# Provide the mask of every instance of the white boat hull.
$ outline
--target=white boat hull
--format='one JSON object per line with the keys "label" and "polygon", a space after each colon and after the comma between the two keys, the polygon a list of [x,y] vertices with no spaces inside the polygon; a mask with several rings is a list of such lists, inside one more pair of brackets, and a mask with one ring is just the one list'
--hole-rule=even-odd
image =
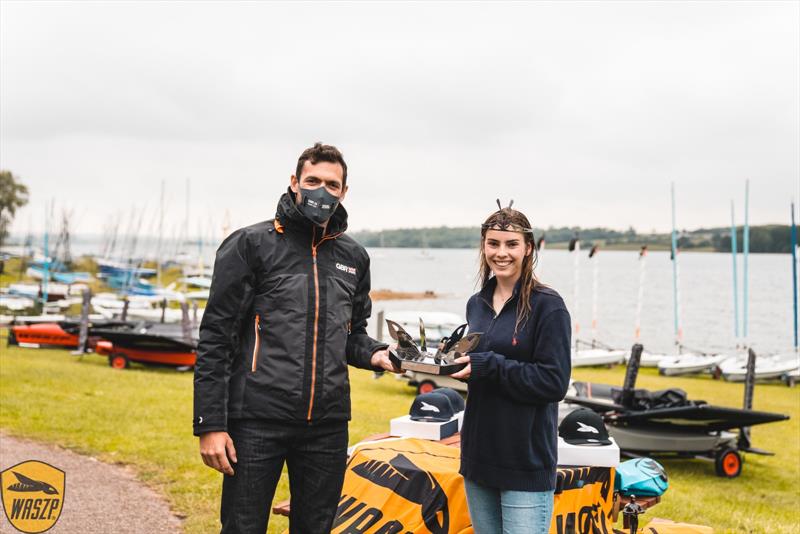
{"label": "white boat hull", "polygon": [[728,355],[720,355],[708,356],[691,353],[681,354],[681,355],[664,358],[658,363],[659,374],[667,376],[672,376],[701,373],[712,370],[723,361],[731,357]]}
{"label": "white boat hull", "polygon": [[[651,353],[647,351],[643,351],[641,355],[640,362],[640,367],[658,367],[659,362],[664,359],[671,356],[664,354]],[[625,362],[627,363],[630,358],[630,352],[625,353]]]}
{"label": "white boat hull", "polygon": [[[132,320],[138,319],[155,322],[160,322],[162,317],[162,310],[159,308],[143,309],[137,308],[130,308],[127,313],[127,319]],[[182,321],[183,314],[181,309],[167,308],[163,310],[164,322],[169,323],[176,323]],[[92,305],[96,312],[100,314],[105,318],[109,319],[120,318],[123,309],[115,308],[107,308],[100,306]],[[202,318],[204,308],[197,308],[197,321],[199,322]],[[189,318],[192,322],[195,319],[194,310],[189,308]]]}
{"label": "white boat hull", "polygon": [[[789,373],[796,371],[800,368],[800,356],[796,353],[787,353],[776,355],[757,358],[754,372],[756,380],[763,380],[780,378]],[[745,381],[747,360],[744,356],[727,360],[720,365],[720,371],[723,378],[728,381]]]}
{"label": "white boat hull", "polygon": [[572,367],[595,366],[613,365],[624,362],[626,351],[622,350],[588,349],[572,352]]}

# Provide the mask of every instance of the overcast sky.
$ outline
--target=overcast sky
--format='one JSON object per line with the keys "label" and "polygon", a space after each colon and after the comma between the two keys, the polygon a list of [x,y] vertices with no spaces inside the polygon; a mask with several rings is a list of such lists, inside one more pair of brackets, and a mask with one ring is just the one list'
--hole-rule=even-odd
{"label": "overcast sky", "polygon": [[570,225],[669,230],[670,224],[669,182],[676,182],[679,228],[729,225],[732,199],[742,222],[745,179],[750,178],[750,224],[789,222],[789,201],[800,194],[800,2],[774,2],[398,3],[134,2],[8,2],[0,2],[0,166],[18,175],[31,191],[31,204],[19,212],[14,231],[41,230],[48,200],[74,211],[75,232],[100,232],[110,219],[145,209],[144,231],[154,230],[161,182],[165,180],[168,234],[183,223],[189,178],[191,231],[218,232],[227,208],[234,228],[271,217],[302,150],[318,140],[339,146],[350,166],[348,207],[351,229],[478,224],[495,208],[494,198],[513,199],[538,227]]}

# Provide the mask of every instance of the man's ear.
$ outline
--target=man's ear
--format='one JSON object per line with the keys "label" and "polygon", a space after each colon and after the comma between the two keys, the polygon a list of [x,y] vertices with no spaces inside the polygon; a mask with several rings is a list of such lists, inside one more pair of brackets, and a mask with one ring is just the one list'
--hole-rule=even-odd
{"label": "man's ear", "polygon": [[290,180],[290,188],[296,195],[299,191],[299,182],[298,178],[294,175],[291,175]]}
{"label": "man's ear", "polygon": [[339,197],[339,201],[340,203],[344,201],[346,194],[348,191],[349,188],[346,184],[340,196]]}

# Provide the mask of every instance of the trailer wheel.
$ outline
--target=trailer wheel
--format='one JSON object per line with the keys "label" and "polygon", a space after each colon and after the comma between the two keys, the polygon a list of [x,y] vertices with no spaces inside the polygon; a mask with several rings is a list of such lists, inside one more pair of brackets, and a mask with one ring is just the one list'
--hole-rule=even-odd
{"label": "trailer wheel", "polygon": [[729,478],[735,478],[741,473],[742,467],[742,458],[738,451],[730,448],[726,448],[717,453],[715,460],[715,471],[718,476]]}
{"label": "trailer wheel", "polygon": [[436,383],[430,380],[423,380],[417,387],[417,394],[429,393],[437,389]]}
{"label": "trailer wheel", "polygon": [[109,356],[109,364],[112,368],[117,369],[127,369],[129,366],[129,360],[125,355],[116,353]]}

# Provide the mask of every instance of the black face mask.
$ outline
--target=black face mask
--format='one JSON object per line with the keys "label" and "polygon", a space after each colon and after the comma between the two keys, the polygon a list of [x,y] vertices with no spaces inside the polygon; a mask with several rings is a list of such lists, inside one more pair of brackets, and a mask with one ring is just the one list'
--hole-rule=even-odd
{"label": "black face mask", "polygon": [[314,189],[310,189],[300,188],[301,202],[298,206],[299,211],[308,219],[315,224],[320,226],[326,223],[339,205],[339,198],[329,193],[324,186]]}

